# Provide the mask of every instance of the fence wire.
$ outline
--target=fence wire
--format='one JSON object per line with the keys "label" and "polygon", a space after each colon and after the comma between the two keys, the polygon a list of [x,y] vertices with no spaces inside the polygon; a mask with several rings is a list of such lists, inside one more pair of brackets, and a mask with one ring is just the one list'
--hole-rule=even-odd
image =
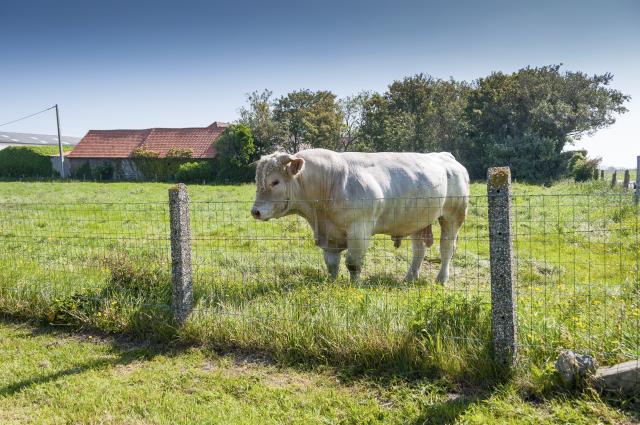
{"label": "fence wire", "polygon": [[[265,222],[251,218],[251,202],[190,202],[194,293],[196,302],[191,321],[222,343],[233,335],[286,333],[292,344],[308,340],[296,338],[296,333],[342,334],[354,337],[365,334],[390,339],[410,333],[442,333],[445,337],[484,343],[491,335],[474,331],[475,321],[488,317],[491,300],[487,196],[470,196],[466,221],[459,231],[448,282],[442,287],[435,282],[441,265],[439,241],[441,231],[437,221],[433,226],[433,245],[427,249],[419,280],[409,282],[403,279],[412,258],[412,238],[424,237],[413,235],[399,245],[387,235],[371,236],[360,281],[350,281],[343,261],[337,280],[329,279],[322,251],[316,245],[312,227],[324,224],[293,215]],[[629,195],[608,194],[512,195],[513,237],[516,278],[518,342],[525,356],[546,359],[563,347],[594,354],[605,364],[640,358],[640,259],[639,214]],[[81,302],[93,302],[104,321],[111,313],[105,302],[155,307],[164,318],[170,309],[171,260],[168,203],[100,203],[91,201],[74,203],[0,203],[0,309],[11,314],[41,314],[54,321],[83,314]],[[370,210],[375,204],[349,205],[351,214]],[[409,208],[424,200],[402,200],[398,207]]]}

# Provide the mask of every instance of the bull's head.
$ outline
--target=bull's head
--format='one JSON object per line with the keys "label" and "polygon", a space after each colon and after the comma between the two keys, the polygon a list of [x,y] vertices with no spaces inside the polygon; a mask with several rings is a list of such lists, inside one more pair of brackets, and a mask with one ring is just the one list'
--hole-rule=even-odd
{"label": "bull's head", "polygon": [[252,216],[256,219],[263,220],[268,220],[272,218],[279,218],[287,214],[290,208],[295,180],[304,167],[304,159],[285,153],[276,153],[264,156],[256,163],[256,198],[251,211]]}

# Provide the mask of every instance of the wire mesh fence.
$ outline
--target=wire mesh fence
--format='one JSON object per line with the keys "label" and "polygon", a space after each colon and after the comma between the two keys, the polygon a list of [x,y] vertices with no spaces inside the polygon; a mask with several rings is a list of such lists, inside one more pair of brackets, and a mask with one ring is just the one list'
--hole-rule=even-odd
{"label": "wire mesh fence", "polygon": [[[314,343],[313,335],[334,341],[336,351],[346,342],[360,344],[372,339],[396,341],[410,335],[434,335],[476,343],[485,343],[491,334],[475,329],[491,305],[489,238],[487,196],[470,196],[467,217],[458,234],[449,280],[442,287],[435,281],[441,265],[439,242],[441,227],[433,224],[433,245],[427,248],[420,278],[411,282],[403,279],[412,260],[412,238],[426,238],[426,234],[410,236],[400,243],[387,235],[372,235],[359,281],[351,281],[344,264],[336,280],[329,278],[322,250],[317,247],[312,222],[295,215],[265,222],[251,218],[251,202],[190,202],[194,304],[190,323],[219,344],[231,339],[250,338],[257,348],[268,346],[270,339],[282,337],[291,344]],[[518,343],[524,356],[545,360],[563,347],[594,354],[604,365],[640,357],[640,251],[639,214],[631,195],[604,193],[600,194],[512,195],[513,239],[516,278]],[[169,320],[171,299],[171,259],[168,203],[1,203],[0,208],[0,309],[11,314],[38,314],[54,322],[73,316],[118,332],[136,324],[111,325],[127,307],[137,315]]]}
{"label": "wire mesh fence", "polygon": [[604,363],[638,358],[640,354],[640,299],[638,210],[630,196],[609,193],[605,194],[574,194],[570,195],[514,196],[512,201],[514,210],[514,241],[517,278],[518,314],[521,346],[546,346],[552,348],[563,347],[596,354]]}

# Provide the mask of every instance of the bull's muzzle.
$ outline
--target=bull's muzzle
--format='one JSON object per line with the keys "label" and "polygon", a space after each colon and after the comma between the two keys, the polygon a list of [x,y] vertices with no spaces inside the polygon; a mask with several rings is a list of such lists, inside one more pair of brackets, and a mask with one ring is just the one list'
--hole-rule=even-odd
{"label": "bull's muzzle", "polygon": [[252,206],[251,212],[252,216],[256,219],[260,219],[261,214],[259,210],[254,206],[253,208]]}

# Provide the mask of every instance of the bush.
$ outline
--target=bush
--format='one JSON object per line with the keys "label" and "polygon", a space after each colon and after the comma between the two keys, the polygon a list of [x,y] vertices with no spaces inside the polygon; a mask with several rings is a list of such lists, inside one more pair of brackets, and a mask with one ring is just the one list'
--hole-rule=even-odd
{"label": "bush", "polygon": [[53,168],[51,161],[50,156],[36,147],[16,147],[13,146],[0,150],[0,177],[16,178],[19,177],[51,177],[57,175]]}
{"label": "bush", "polygon": [[170,148],[164,158],[160,158],[159,153],[142,148],[138,148],[133,151],[132,157],[137,168],[144,177],[148,179],[154,179],[167,181],[175,179],[179,167],[192,157],[193,153],[188,149]]}
{"label": "bush", "polygon": [[569,172],[576,182],[582,182],[594,179],[598,180],[599,166],[602,158],[587,159],[585,152],[577,151],[572,157],[569,162]]}
{"label": "bush", "polygon": [[92,171],[89,163],[85,161],[73,174],[73,178],[85,180],[89,180],[93,179]]}
{"label": "bush", "polygon": [[109,180],[113,178],[114,172],[114,165],[110,162],[103,162],[91,169],[91,173],[94,178],[98,180]]}
{"label": "bush", "polygon": [[210,161],[203,161],[199,162],[189,162],[180,164],[174,178],[179,182],[194,183],[212,181],[214,180],[214,167]]}

